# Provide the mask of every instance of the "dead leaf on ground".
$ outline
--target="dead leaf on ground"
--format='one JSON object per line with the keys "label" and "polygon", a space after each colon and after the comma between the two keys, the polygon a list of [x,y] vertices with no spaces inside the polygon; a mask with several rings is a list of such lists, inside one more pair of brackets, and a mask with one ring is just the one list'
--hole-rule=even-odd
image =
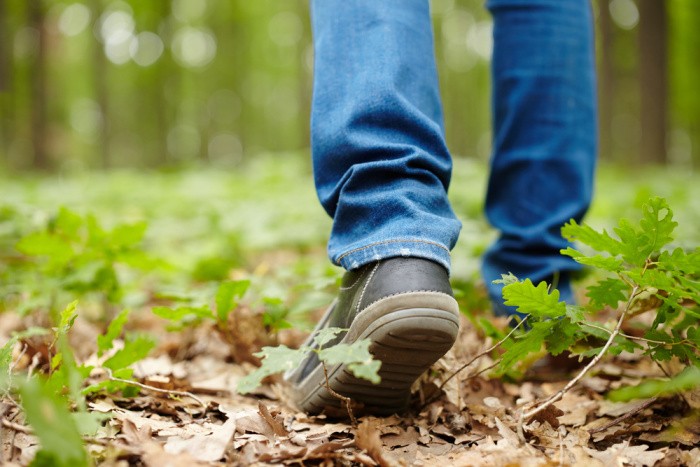
{"label": "dead leaf on ground", "polygon": [[282,423],[273,416],[265,405],[261,401],[258,404],[258,412],[267,423],[272,429],[274,434],[278,436],[286,436],[289,434]]}
{"label": "dead leaf on ground", "polygon": [[647,445],[630,446],[629,440],[622,443],[614,445],[603,451],[598,451],[594,449],[584,448],[589,455],[594,458],[599,460],[606,465],[652,466],[658,461],[664,458],[666,454],[666,448],[650,451]]}
{"label": "dead leaf on ground", "polygon": [[368,455],[382,467],[392,467],[400,465],[397,460],[392,457],[384,448],[379,433],[379,421],[373,418],[369,418],[362,421],[356,430],[355,443],[358,448],[366,451]]}
{"label": "dead leaf on ground", "polygon": [[695,410],[682,419],[673,421],[668,427],[659,432],[648,432],[642,433],[639,437],[641,440],[656,443],[679,443],[689,447],[700,446],[700,410]]}
{"label": "dead leaf on ground", "polygon": [[222,425],[216,425],[209,423],[204,423],[201,427],[208,431],[203,433],[199,432],[187,433],[180,435],[172,436],[167,439],[164,449],[167,453],[174,454],[186,453],[196,460],[206,462],[212,462],[217,461],[223,458],[227,448],[236,430],[236,424],[234,420],[230,419]]}

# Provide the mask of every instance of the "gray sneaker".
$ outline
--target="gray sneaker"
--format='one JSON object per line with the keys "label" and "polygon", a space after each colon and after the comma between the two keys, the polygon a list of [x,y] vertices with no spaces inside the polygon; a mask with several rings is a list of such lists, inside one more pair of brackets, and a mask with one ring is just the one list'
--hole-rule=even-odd
{"label": "gray sneaker", "polygon": [[[404,411],[408,408],[411,386],[416,379],[451,348],[456,339],[459,328],[459,310],[450,285],[447,272],[441,265],[425,259],[400,257],[388,259],[366,265],[356,270],[347,272],[343,278],[338,298],[329,308],[315,330],[331,327],[349,329],[324,347],[342,343],[350,343],[367,338],[371,340],[370,353],[382,363],[379,373],[382,381],[376,385],[366,380],[356,378],[342,365],[328,367],[329,386],[339,394],[351,398],[357,409],[364,413],[387,415]],[[300,409],[310,413],[319,413],[328,407],[339,408],[342,402],[326,389],[323,369],[315,353],[311,354],[299,367],[284,376],[292,384],[292,396]],[[313,346],[314,331],[305,345]]]}

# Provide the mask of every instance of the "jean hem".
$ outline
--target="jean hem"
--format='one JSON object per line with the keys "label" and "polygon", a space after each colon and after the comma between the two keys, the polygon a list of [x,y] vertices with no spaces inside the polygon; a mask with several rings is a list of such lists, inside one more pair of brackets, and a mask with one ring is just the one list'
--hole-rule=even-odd
{"label": "jean hem", "polygon": [[373,262],[394,257],[415,257],[431,260],[443,266],[449,274],[451,268],[450,255],[450,250],[445,246],[433,241],[417,239],[395,239],[376,242],[362,247],[352,249],[335,256],[332,259],[333,263],[342,267],[347,270],[353,270]]}

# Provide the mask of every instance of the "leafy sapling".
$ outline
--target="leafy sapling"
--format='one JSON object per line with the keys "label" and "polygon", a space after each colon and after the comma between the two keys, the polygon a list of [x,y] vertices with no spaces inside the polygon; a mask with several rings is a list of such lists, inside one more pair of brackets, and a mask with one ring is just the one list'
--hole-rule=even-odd
{"label": "leafy sapling", "polygon": [[[132,364],[145,358],[155,346],[155,342],[152,337],[144,334],[125,334],[124,345],[102,363],[102,368],[109,374],[109,378],[84,389],[84,393],[89,394],[101,391],[114,392],[120,391],[127,397],[138,395],[138,387],[129,383],[133,375]],[[99,357],[115,349],[115,341],[122,333],[130,312],[126,309],[118,314],[110,323],[106,333],[97,337],[98,351]]]}
{"label": "leafy sapling", "polygon": [[315,353],[323,366],[326,377],[326,386],[331,394],[343,400],[346,404],[350,418],[354,419],[350,407],[350,400],[334,392],[328,385],[327,366],[344,365],[355,377],[365,379],[377,385],[380,381],[379,371],[381,364],[380,360],[375,360],[369,351],[370,343],[369,339],[359,340],[351,344],[341,343],[326,347],[339,333],[347,331],[341,328],[327,328],[319,331],[313,337],[313,346],[305,345],[297,349],[291,349],[283,345],[276,347],[264,347],[255,355],[263,360],[261,366],[239,381],[237,389],[239,393],[244,394],[251,392],[261,385],[264,378],[276,374],[292,370],[300,365],[311,352]]}
{"label": "leafy sapling", "polygon": [[[512,274],[502,278],[505,303],[516,307],[519,312],[526,314],[530,329],[504,343],[505,350],[497,372],[504,373],[513,369],[529,355],[544,347],[554,355],[570,348],[582,356],[592,357],[590,363],[561,391],[525,415],[526,419],[558,399],[606,354],[640,351],[659,364],[674,361],[686,369],[665,379],[642,382],[639,386],[623,388],[609,394],[615,400],[626,400],[654,395],[676,393],[700,385],[700,250],[669,249],[677,223],[673,220],[673,212],[663,198],[652,198],[644,205],[641,219],[636,223],[626,219],[620,220],[612,235],[572,220],[563,227],[562,235],[569,240],[585,245],[590,253],[569,247],[561,252],[582,264],[595,269],[601,278],[587,289],[588,303],[583,307],[560,302],[558,291],[549,289],[544,282],[535,286],[530,280],[518,281]],[[628,335],[622,331],[624,322],[644,313],[653,313],[653,319],[634,323],[643,330],[643,337]],[[593,322],[590,317],[607,307],[618,311],[615,323],[610,326]]]}
{"label": "leafy sapling", "polygon": [[[32,328],[15,335],[9,343],[12,347],[23,339],[34,336],[50,336],[49,351],[50,358],[48,375],[36,374],[14,379],[5,379],[10,383],[3,389],[19,394],[26,420],[40,441],[41,448],[30,465],[82,466],[92,465],[83,445],[82,436],[95,434],[107,415],[87,411],[84,395],[81,390],[92,367],[78,365],[68,341],[68,334],[77,319],[77,301],[73,301],[59,313],[59,320],[52,329]],[[11,367],[4,368],[11,360],[6,350],[11,346],[5,346],[0,353],[0,364],[4,371],[11,371]]]}
{"label": "leafy sapling", "polygon": [[16,243],[16,250],[24,260],[19,262],[23,267],[14,272],[22,278],[25,292],[29,291],[30,299],[26,300],[27,306],[19,310],[27,312],[37,308],[46,308],[55,312],[56,303],[60,303],[65,297],[80,298],[88,294],[97,294],[108,304],[120,302],[124,289],[117,269],[124,266],[134,269],[151,270],[162,263],[147,255],[141,245],[146,229],[146,223],[120,224],[110,230],[104,228],[94,215],[84,216],[62,207],[49,221],[44,228],[26,234]]}
{"label": "leafy sapling", "polygon": [[37,452],[31,465],[39,465],[63,467],[86,467],[91,465],[75,420],[68,408],[67,401],[39,378],[35,376],[23,383],[20,392],[22,404],[27,421],[39,439],[42,448]]}
{"label": "leafy sapling", "polygon": [[229,281],[223,282],[219,285],[215,297],[216,310],[208,305],[187,305],[175,307],[169,307],[161,306],[152,308],[152,312],[156,315],[166,319],[171,323],[170,330],[179,330],[198,325],[205,321],[213,321],[221,332],[227,333],[229,313],[239,305],[240,301],[247,291],[250,285],[250,281],[246,279],[245,280]]}
{"label": "leafy sapling", "polygon": [[37,336],[44,336],[49,334],[50,330],[39,327],[31,327],[23,331],[13,333],[9,340],[0,349],[0,393],[5,393],[12,389],[13,385],[13,370],[16,362],[13,359],[13,352],[18,343],[26,339]]}

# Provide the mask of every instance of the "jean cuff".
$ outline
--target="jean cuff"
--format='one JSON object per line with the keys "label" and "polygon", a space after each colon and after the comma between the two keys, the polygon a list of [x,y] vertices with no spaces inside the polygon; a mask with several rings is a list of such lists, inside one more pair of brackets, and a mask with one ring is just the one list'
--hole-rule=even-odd
{"label": "jean cuff", "polygon": [[443,266],[449,274],[451,265],[450,260],[450,251],[446,246],[432,241],[417,239],[397,239],[382,241],[349,250],[332,259],[333,263],[342,267],[347,270],[353,270],[373,262],[394,257],[415,257],[431,260]]}

